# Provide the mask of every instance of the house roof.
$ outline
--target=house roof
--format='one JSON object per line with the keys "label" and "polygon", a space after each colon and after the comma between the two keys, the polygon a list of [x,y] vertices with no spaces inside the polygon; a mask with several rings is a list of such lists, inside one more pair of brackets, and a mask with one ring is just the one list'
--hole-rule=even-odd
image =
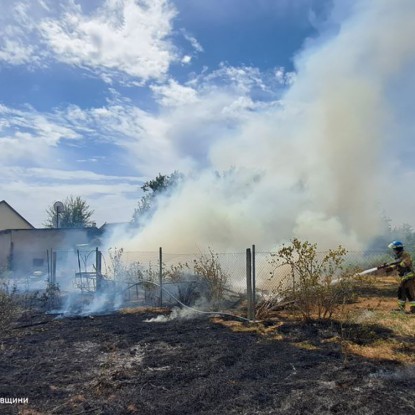
{"label": "house roof", "polygon": [[35,229],[35,227],[31,224],[21,215],[10,205],[4,200],[2,200],[1,202],[0,200],[0,205],[4,205],[8,208],[21,219],[25,222],[26,222],[28,226],[29,226],[33,229]]}
{"label": "house roof", "polygon": [[103,230],[119,227],[124,226],[126,227],[132,224],[129,222],[114,222],[108,223],[106,222],[98,229]]}

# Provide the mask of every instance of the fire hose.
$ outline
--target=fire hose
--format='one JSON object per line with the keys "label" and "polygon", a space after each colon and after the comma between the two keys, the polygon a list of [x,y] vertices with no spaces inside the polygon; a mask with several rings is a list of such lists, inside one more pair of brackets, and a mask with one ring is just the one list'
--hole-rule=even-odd
{"label": "fire hose", "polygon": [[386,263],[380,266],[371,268],[363,271],[354,275],[358,276],[362,276],[379,270],[388,268],[399,264],[400,262],[401,261],[396,261],[388,264]]}
{"label": "fire hose", "polygon": [[146,281],[146,283],[149,283],[154,285],[160,288],[166,293],[169,295],[175,300],[182,306],[187,309],[189,309],[196,312],[201,314],[218,315],[226,316],[231,317],[245,321],[250,322],[255,322],[255,320],[252,320],[242,317],[230,313],[218,312],[212,312],[199,310],[195,308],[189,306],[180,301],[179,299],[170,292],[160,285],[154,282],[150,281]]}

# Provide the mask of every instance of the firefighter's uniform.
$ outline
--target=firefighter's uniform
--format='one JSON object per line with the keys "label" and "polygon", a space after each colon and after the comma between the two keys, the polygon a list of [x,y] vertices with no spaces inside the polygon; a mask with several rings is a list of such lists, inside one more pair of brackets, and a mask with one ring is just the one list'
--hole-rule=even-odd
{"label": "firefighter's uniform", "polygon": [[410,308],[410,312],[415,314],[415,274],[412,267],[412,260],[411,256],[408,252],[401,250],[403,251],[399,252],[396,259],[401,262],[397,264],[390,267],[390,270],[396,269],[398,273],[400,280],[400,284],[398,290],[398,308],[403,311],[405,310],[405,305],[408,301]]}

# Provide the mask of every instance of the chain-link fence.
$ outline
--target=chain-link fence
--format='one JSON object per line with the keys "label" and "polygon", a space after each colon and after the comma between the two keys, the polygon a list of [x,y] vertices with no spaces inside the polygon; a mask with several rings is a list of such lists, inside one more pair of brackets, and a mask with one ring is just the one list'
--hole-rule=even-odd
{"label": "chain-link fence", "polygon": [[[251,298],[256,301],[277,296],[282,282],[292,274],[292,264],[288,264],[275,252],[260,252],[250,251],[249,265],[247,259],[247,252],[223,253],[212,250],[196,253],[165,253],[161,249],[157,252],[127,252],[122,249],[111,249],[102,253],[98,249],[92,250],[53,251],[45,253],[32,252],[32,264],[37,266],[36,270],[30,273],[25,269],[24,279],[26,286],[38,287],[45,286],[49,282],[57,283],[63,293],[78,292],[94,297],[101,292],[108,301],[117,302],[117,307],[134,305],[159,306],[172,306],[179,305],[205,311],[239,308],[245,310]],[[342,257],[341,266],[335,272],[340,275],[353,275],[360,271],[390,262],[393,258],[385,251],[367,251],[365,252],[347,252]],[[317,252],[314,259],[316,264],[322,261],[329,252]]]}
{"label": "chain-link fence", "polygon": [[[187,254],[181,253],[147,252],[123,252],[121,256],[124,268],[122,272],[118,273],[121,280],[134,284],[134,282],[142,283],[149,282],[152,286],[153,294],[145,296],[155,304],[171,305],[186,297],[182,291],[187,291],[188,301],[183,301],[188,305],[193,302],[197,304],[196,295],[192,296],[188,291],[192,289],[198,291],[198,295],[204,297],[204,303],[200,298],[199,305],[205,309],[217,308],[221,298],[224,305],[243,304],[247,299],[247,252],[225,253],[209,251],[208,252]],[[282,282],[291,272],[291,266],[283,263],[275,252],[255,252],[250,264],[256,299],[267,298],[277,294]],[[368,251],[364,252],[348,252],[343,256],[339,269],[335,271],[338,275],[353,275],[360,271],[381,265],[386,262],[391,261],[393,257],[382,251]],[[107,277],[112,278],[117,274],[110,262],[114,260],[114,255],[106,254],[107,270],[111,270]],[[329,252],[318,252],[315,258],[316,263],[320,263]],[[215,296],[205,290],[216,290]]]}
{"label": "chain-link fence", "polygon": [[[283,281],[289,277],[292,273],[292,268],[290,264],[286,264],[275,252],[258,252],[256,255],[256,281],[257,295],[263,295],[268,296],[277,293]],[[351,276],[361,271],[382,265],[394,260],[386,251],[350,251],[345,253],[340,264],[333,277]],[[329,251],[317,252],[315,259],[315,264],[320,264],[329,253]]]}

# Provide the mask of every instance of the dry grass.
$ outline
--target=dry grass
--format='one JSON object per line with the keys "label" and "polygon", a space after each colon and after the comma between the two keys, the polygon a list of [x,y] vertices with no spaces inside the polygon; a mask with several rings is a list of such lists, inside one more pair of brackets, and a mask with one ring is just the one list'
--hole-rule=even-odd
{"label": "dry grass", "polygon": [[347,339],[343,339],[343,346],[346,353],[351,353],[368,358],[379,359],[411,364],[415,363],[415,341],[414,337],[415,331],[415,315],[401,314],[394,314],[381,308],[377,309],[373,309],[369,312],[363,312],[358,310],[354,313],[350,313],[344,317],[344,323],[355,322],[361,326],[362,332],[367,326],[374,325],[390,330],[390,334],[385,338],[375,339],[373,343],[369,344],[358,344]]}
{"label": "dry grass", "polygon": [[[349,354],[358,355],[370,359],[376,359],[411,364],[415,364],[415,315],[395,313],[391,312],[396,308],[396,300],[395,295],[398,285],[396,278],[389,276],[379,276],[362,283],[355,293],[355,301],[342,307],[333,315],[332,319],[339,327],[338,332],[329,337],[319,339],[321,344],[330,343],[339,343],[346,359]],[[298,319],[290,310],[282,310],[271,313],[269,321],[248,324],[234,321],[225,321],[219,317],[213,320],[236,332],[255,333],[266,336],[277,341],[289,340],[289,336],[277,331],[284,323],[297,321],[300,325],[302,319]],[[308,341],[295,342],[296,347],[311,350],[319,349],[314,342]]]}
{"label": "dry grass", "polygon": [[136,307],[130,307],[124,308],[118,312],[121,314],[141,314],[145,313],[160,314],[168,314],[170,313],[170,309],[163,307],[151,307],[140,306]]}
{"label": "dry grass", "polygon": [[234,332],[247,333],[264,333],[264,328],[262,324],[254,322],[250,323],[243,322],[230,320],[224,320],[220,317],[213,317],[211,320],[212,322],[220,324],[230,329]]}
{"label": "dry grass", "polygon": [[[361,345],[350,343],[346,343],[344,346],[349,354],[351,353],[357,355],[370,359],[377,359],[410,364],[415,363],[415,359],[414,355],[415,349],[414,347],[410,348],[405,344],[398,345],[391,341],[380,341],[372,345]],[[403,350],[407,350],[407,352],[400,351]]]}
{"label": "dry grass", "polygon": [[371,280],[370,284],[362,286],[355,303],[346,305],[336,316],[339,321],[345,324],[351,323],[360,325],[362,330],[374,325],[389,330],[390,334],[383,338],[375,339],[369,344],[358,344],[347,339],[342,338],[342,345],[346,353],[351,353],[372,359],[380,359],[411,364],[415,363],[415,315],[396,313],[392,312],[397,306],[395,294],[398,286],[397,278],[389,276],[381,276]]}
{"label": "dry grass", "polygon": [[296,343],[296,347],[301,348],[299,349],[310,350],[317,350],[320,348],[315,345],[307,341],[302,341],[304,342],[300,342]]}

